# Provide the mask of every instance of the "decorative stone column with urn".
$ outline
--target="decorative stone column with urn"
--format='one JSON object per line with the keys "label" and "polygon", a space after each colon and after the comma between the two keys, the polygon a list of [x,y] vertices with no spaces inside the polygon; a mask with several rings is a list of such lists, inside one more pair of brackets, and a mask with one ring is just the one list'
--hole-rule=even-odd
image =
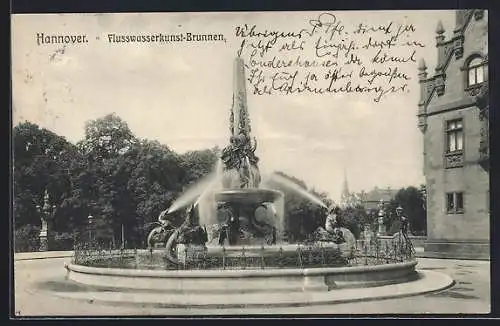
{"label": "decorative stone column with urn", "polygon": [[383,199],[381,199],[378,205],[379,210],[378,213],[378,229],[377,236],[385,236],[386,234],[386,228],[384,224],[385,212],[385,203]]}
{"label": "decorative stone column with urn", "polygon": [[43,206],[37,205],[36,207],[41,219],[41,227],[39,235],[39,251],[46,251],[50,250],[53,239],[53,219],[56,209],[56,205],[50,205],[50,199],[47,190],[45,190],[44,197]]}

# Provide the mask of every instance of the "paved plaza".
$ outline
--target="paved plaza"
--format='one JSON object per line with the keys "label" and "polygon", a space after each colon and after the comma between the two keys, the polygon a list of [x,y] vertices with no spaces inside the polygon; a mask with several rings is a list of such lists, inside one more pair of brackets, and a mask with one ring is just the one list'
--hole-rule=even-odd
{"label": "paved plaza", "polygon": [[490,261],[451,260],[419,258],[418,269],[434,271],[447,274],[455,280],[455,285],[449,289],[436,293],[392,299],[313,306],[264,309],[260,308],[244,309],[169,309],[149,307],[144,307],[139,303],[135,306],[127,306],[103,304],[96,302],[59,298],[54,295],[54,289],[48,285],[64,282],[65,274],[64,263],[71,259],[62,253],[51,255],[55,258],[40,259],[35,255],[18,255],[14,264],[15,298],[15,311],[17,316],[85,316],[98,315],[102,316],[119,315],[221,315],[256,314],[400,314],[425,313],[449,314],[466,313],[490,313]]}

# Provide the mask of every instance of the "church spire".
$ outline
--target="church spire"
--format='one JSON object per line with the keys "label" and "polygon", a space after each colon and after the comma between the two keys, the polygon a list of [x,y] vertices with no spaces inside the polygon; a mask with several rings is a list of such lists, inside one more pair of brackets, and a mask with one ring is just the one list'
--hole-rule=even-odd
{"label": "church spire", "polygon": [[349,204],[350,196],[349,188],[348,183],[346,170],[344,167],[344,178],[342,186],[341,201],[342,205],[346,206],[347,205]]}
{"label": "church spire", "polygon": [[347,176],[346,170],[344,167],[344,177],[342,189],[342,195],[347,195],[349,194],[349,190]]}

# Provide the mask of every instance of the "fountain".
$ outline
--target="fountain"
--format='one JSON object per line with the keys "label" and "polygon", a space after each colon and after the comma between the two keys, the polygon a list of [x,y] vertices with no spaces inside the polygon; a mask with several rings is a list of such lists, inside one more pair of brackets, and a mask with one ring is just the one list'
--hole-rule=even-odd
{"label": "fountain", "polygon": [[222,218],[218,222],[224,225],[223,232],[227,233],[226,237],[230,245],[239,245],[243,243],[250,245],[271,244],[273,235],[276,231],[276,225],[268,224],[269,220],[257,220],[256,211],[260,208],[267,212],[274,213],[273,204],[284,195],[279,191],[270,189],[260,188],[261,177],[258,165],[259,159],[255,154],[257,143],[256,139],[250,137],[251,129],[246,97],[244,64],[242,59],[236,58],[234,65],[234,83],[233,102],[230,117],[230,141],[228,146],[223,149],[221,159],[223,165],[222,174],[222,184],[223,190],[215,193],[215,201],[221,214],[217,214]]}
{"label": "fountain", "polygon": [[[259,159],[255,154],[257,147],[257,139],[251,137],[251,129],[246,96],[244,64],[242,58],[237,58],[234,63],[234,83],[233,98],[230,116],[230,134],[229,143],[222,151],[215,173],[208,177],[185,194],[182,200],[177,200],[167,212],[172,212],[194,200],[194,203],[190,209],[190,214],[197,215],[197,221],[191,227],[204,226],[205,233],[207,225],[211,232],[203,236],[207,238],[210,246],[206,247],[198,239],[194,240],[195,244],[189,243],[178,244],[178,239],[184,232],[191,232],[188,223],[172,234],[167,242],[167,259],[172,263],[185,262],[201,252],[209,251],[212,256],[220,252],[220,247],[227,246],[234,252],[240,252],[245,245],[248,254],[254,249],[259,248],[263,245],[274,245],[277,241],[277,234],[281,233],[283,217],[278,216],[275,206],[277,202],[283,202],[283,195],[281,191],[261,187],[261,176],[258,166]],[[171,254],[177,250],[177,255]]]}
{"label": "fountain", "polygon": [[[162,217],[188,206],[185,222],[179,227],[170,230],[165,248],[155,249],[113,251],[76,249],[72,263],[67,265],[68,279],[80,284],[105,287],[112,283],[115,291],[133,288],[148,294],[160,292],[170,294],[157,300],[166,300],[165,306],[204,307],[256,306],[319,304],[347,300],[340,293],[335,298],[327,293],[355,288],[374,287],[380,289],[389,284],[399,284],[403,290],[405,282],[420,280],[423,274],[414,270],[417,263],[406,242],[376,239],[356,240],[348,230],[341,227],[333,209],[322,232],[324,240],[316,240],[311,243],[291,244],[279,238],[283,227],[283,192],[263,187],[256,154],[257,142],[252,136],[246,99],[244,65],[242,59],[236,58],[235,63],[233,102],[230,118],[230,137],[228,146],[223,150],[215,172],[178,199],[170,208],[162,213]],[[326,205],[303,189],[295,190],[322,207]],[[353,301],[365,296],[350,293]],[[298,294],[305,292],[322,293],[312,296]],[[286,185],[286,180],[274,179]],[[262,293],[273,293],[269,297]]]}

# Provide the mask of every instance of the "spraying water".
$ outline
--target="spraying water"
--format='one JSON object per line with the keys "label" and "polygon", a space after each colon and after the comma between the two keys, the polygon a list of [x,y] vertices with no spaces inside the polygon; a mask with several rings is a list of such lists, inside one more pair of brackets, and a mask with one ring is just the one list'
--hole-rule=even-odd
{"label": "spraying water", "polygon": [[301,187],[292,181],[278,174],[274,173],[269,176],[269,180],[278,183],[286,188],[294,191],[298,194],[322,207],[327,208],[326,204],[319,198],[313,194],[308,191],[308,190]]}
{"label": "spraying water", "polygon": [[220,188],[221,182],[224,176],[223,171],[223,166],[220,158],[217,162],[213,172],[193,185],[177,199],[174,202],[168,210],[168,214],[174,212],[193,203],[197,206],[200,214],[200,223],[203,225],[216,223],[216,208],[214,196],[214,191]]}
{"label": "spraying water", "polygon": [[198,182],[196,183],[185,192],[181,196],[175,200],[166,213],[168,214],[172,213],[189,205],[196,201],[202,194],[208,191],[207,189],[213,186],[219,176],[214,172],[203,178]]}

